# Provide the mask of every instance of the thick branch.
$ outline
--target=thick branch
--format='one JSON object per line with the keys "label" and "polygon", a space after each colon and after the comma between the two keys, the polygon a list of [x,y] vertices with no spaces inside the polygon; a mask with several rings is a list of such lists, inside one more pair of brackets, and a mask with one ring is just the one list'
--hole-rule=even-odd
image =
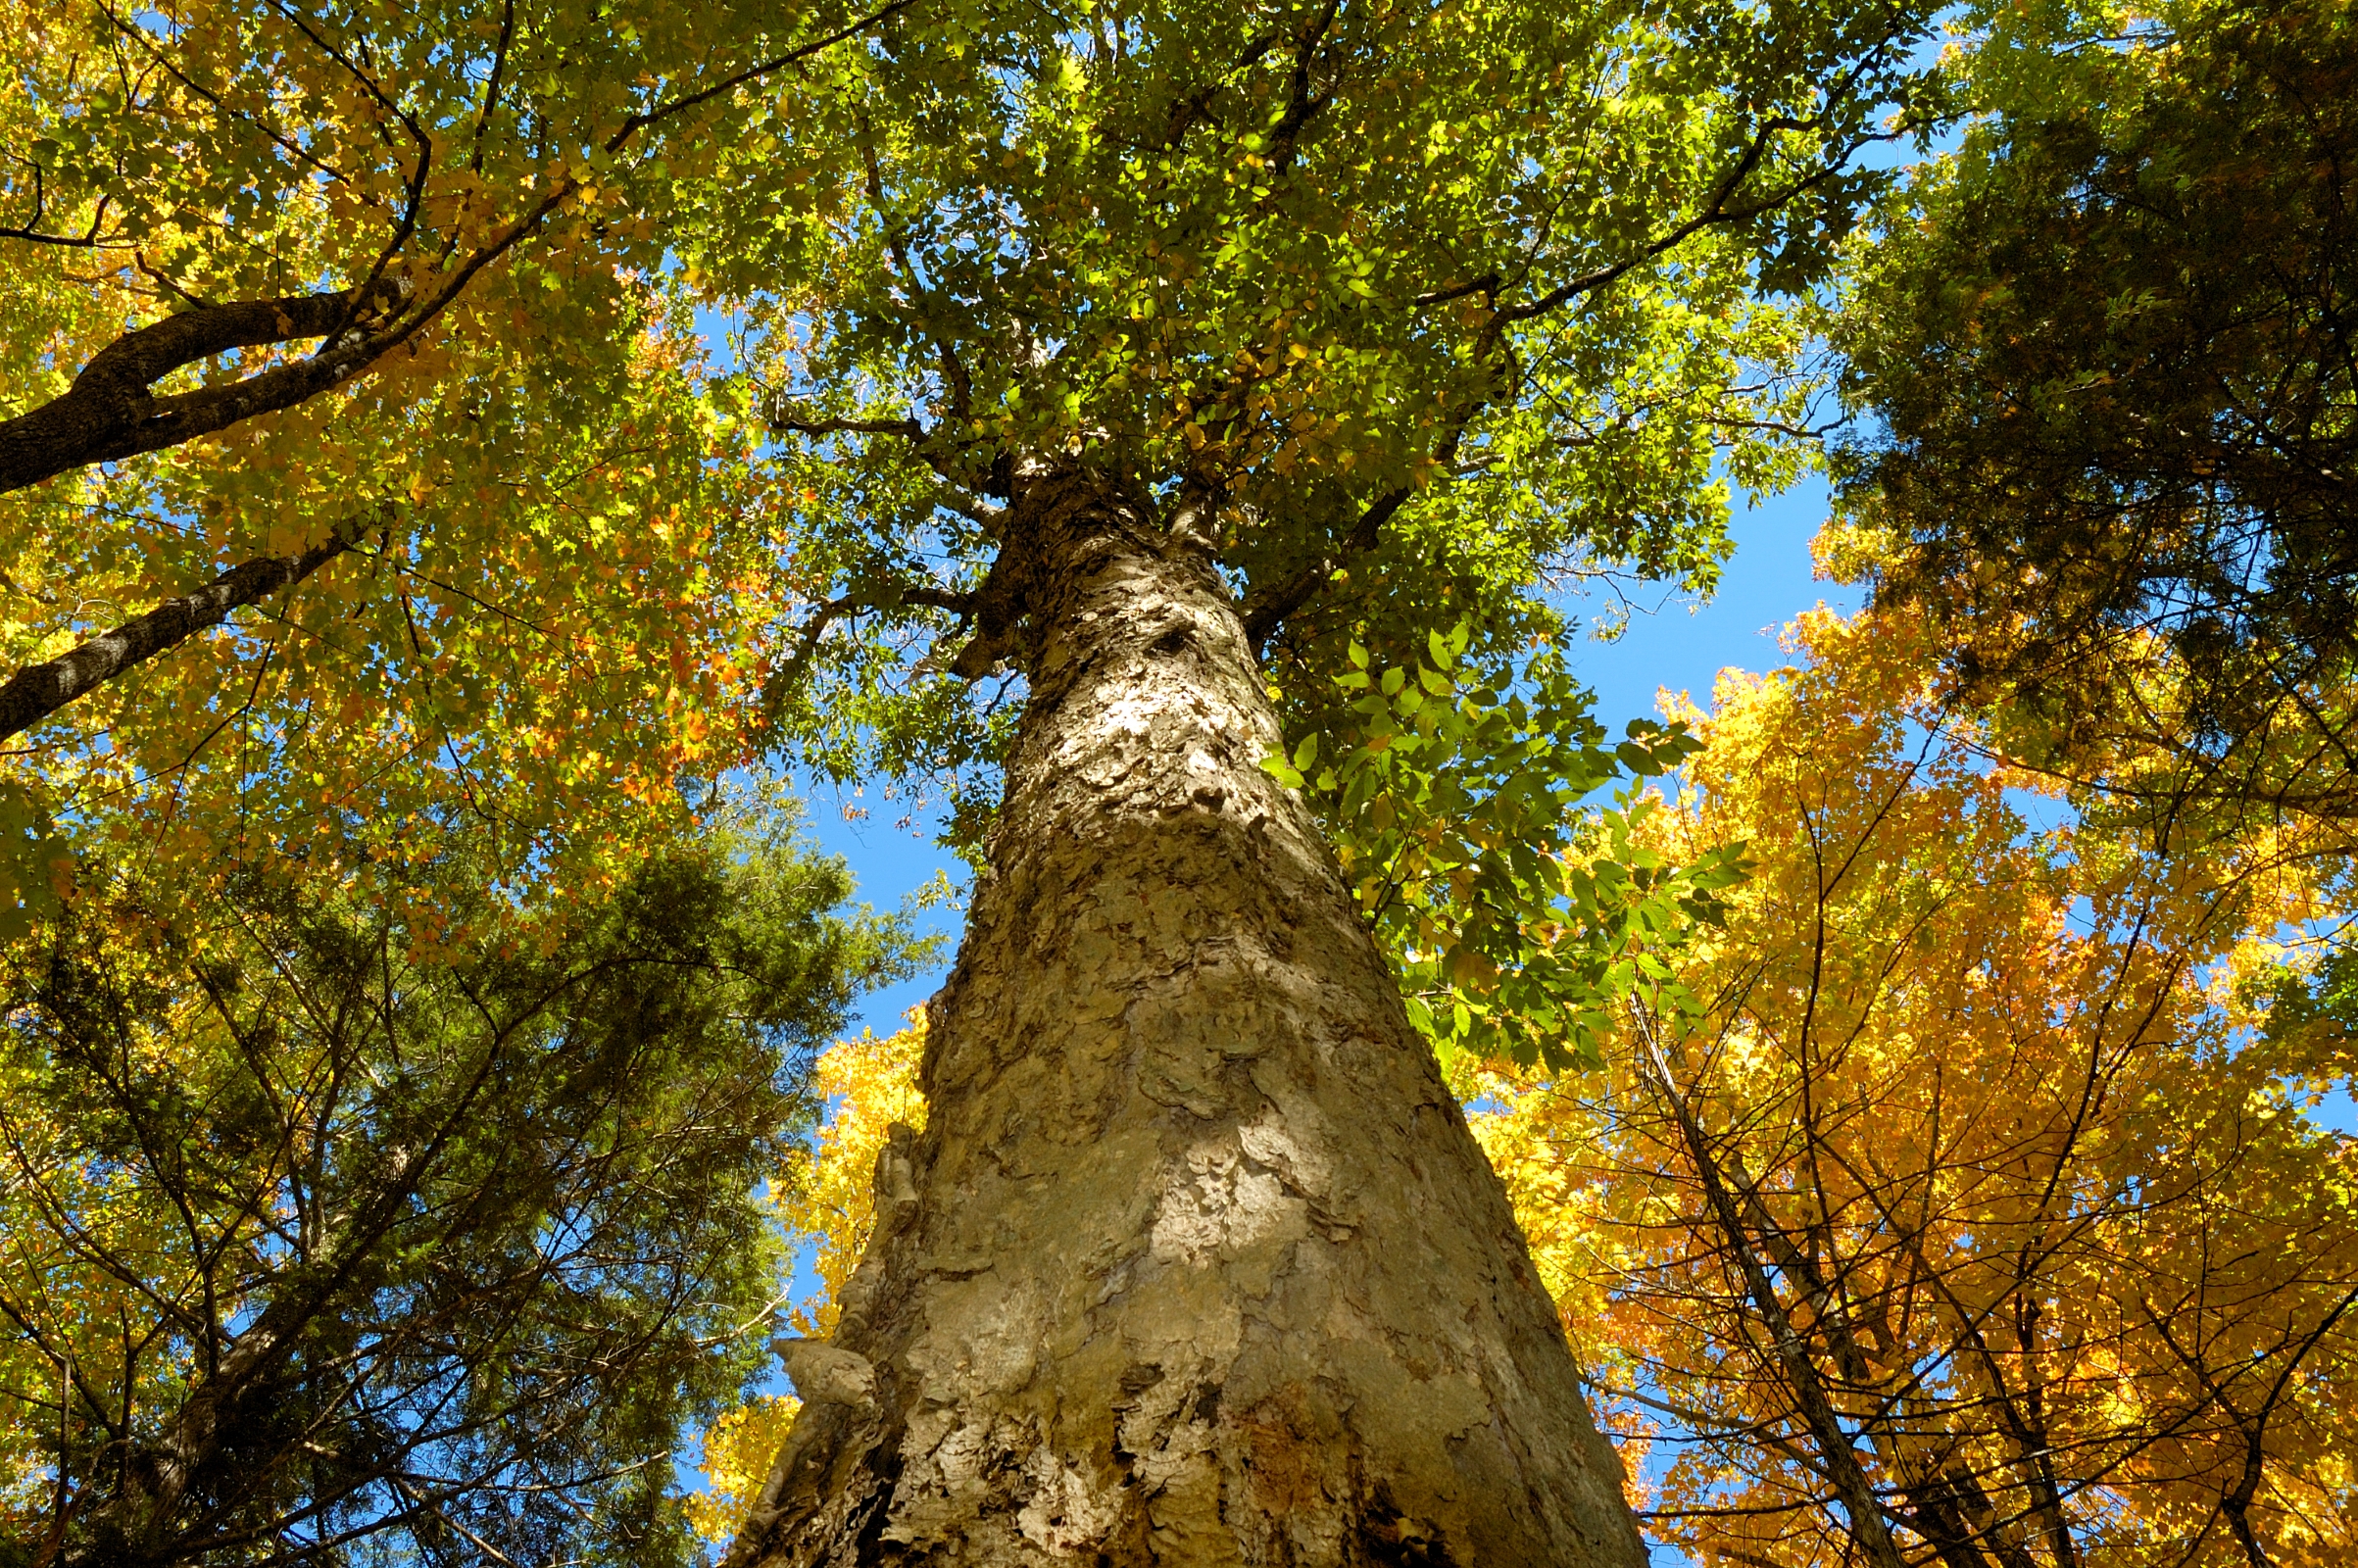
{"label": "thick branch", "polygon": [[[97,353],[63,395],[0,425],[0,491],[18,489],[75,467],[151,451],[220,428],[250,412],[290,406],[365,365],[358,353],[374,335],[346,329],[363,312],[354,291],[346,291],[198,307],[126,334]],[[160,399],[149,394],[149,385],[175,369],[230,350],[342,334],[311,359],[223,385]],[[406,297],[406,289],[381,284],[371,303],[397,307]]]}
{"label": "thick branch", "polygon": [[1237,59],[1220,77],[1174,98],[1170,109],[1162,147],[1167,150],[1177,151],[1190,130],[1211,117],[1212,103],[1229,79],[1254,66],[1283,39],[1284,33],[1272,27],[1250,40]]}
{"label": "thick branch", "polygon": [[1339,565],[1372,552],[1380,542],[1382,528],[1408,499],[1411,491],[1404,487],[1385,493],[1367,506],[1336,555],[1323,556],[1270,589],[1253,595],[1244,608],[1243,618],[1247,636],[1257,651],[1276,628],[1308,603],[1328,582]]}
{"label": "thick branch", "polygon": [[1331,28],[1339,9],[1339,0],[1327,0],[1320,13],[1305,25],[1297,40],[1294,66],[1290,76],[1288,106],[1270,134],[1272,150],[1270,165],[1273,173],[1281,175],[1289,171],[1296,156],[1300,135],[1309,120],[1324,110],[1331,101],[1331,94],[1314,92],[1310,71],[1317,48]]}
{"label": "thick branch", "polygon": [[821,435],[844,433],[898,435],[921,443],[927,432],[914,418],[828,417],[807,419],[794,416],[785,400],[773,400],[767,414],[766,421],[771,432],[783,434]]}
{"label": "thick branch", "polygon": [[[351,378],[418,333],[461,293],[480,270],[539,229],[579,185],[567,175],[520,218],[440,278],[422,299],[409,282],[382,277],[385,263],[405,245],[422,194],[423,154],[410,184],[411,209],[360,290],[199,307],[127,334],[97,354],[63,396],[0,425],[0,494],[77,468],[165,449],[225,428],[252,416],[291,408]],[[907,9],[917,0],[893,0],[869,16],[697,91],[625,119],[604,144],[608,152],[620,151],[639,131],[819,52]],[[313,357],[224,384],[162,399],[147,388],[172,370],[230,349],[328,338]],[[337,52],[327,49],[418,137],[423,132]]]}
{"label": "thick branch", "polygon": [[350,548],[352,541],[339,536],[297,556],[258,558],[231,568],[196,591],[169,600],[155,609],[54,659],[25,668],[0,687],[0,739],[12,738],[58,711],[76,697],[222,621],[232,611],[258,602],[301,582],[328,561]]}
{"label": "thick branch", "polygon": [[1500,273],[1494,269],[1478,276],[1416,295],[1412,303],[1420,309],[1479,294],[1486,296],[1495,295],[1503,282]]}

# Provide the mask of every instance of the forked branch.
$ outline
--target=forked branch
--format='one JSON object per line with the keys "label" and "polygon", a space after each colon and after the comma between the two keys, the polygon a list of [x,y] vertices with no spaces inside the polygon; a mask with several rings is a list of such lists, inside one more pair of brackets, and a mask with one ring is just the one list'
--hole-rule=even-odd
{"label": "forked branch", "polygon": [[[422,332],[491,263],[538,232],[581,185],[567,174],[491,239],[422,284],[391,274],[387,268],[409,238],[421,198],[426,160],[423,150],[409,178],[410,207],[363,282],[353,289],[276,299],[200,305],[120,337],[90,360],[66,393],[0,425],[0,494],[81,467],[165,449],[228,427],[250,416],[292,408],[357,375]],[[893,0],[876,11],[794,49],[624,119],[603,145],[608,153],[620,152],[641,131],[808,58],[912,7],[918,0]],[[216,386],[158,397],[149,388],[174,370],[232,350],[308,341],[325,339],[313,355]],[[345,56],[315,35],[314,42],[345,66],[395,119],[427,146],[423,131]]]}

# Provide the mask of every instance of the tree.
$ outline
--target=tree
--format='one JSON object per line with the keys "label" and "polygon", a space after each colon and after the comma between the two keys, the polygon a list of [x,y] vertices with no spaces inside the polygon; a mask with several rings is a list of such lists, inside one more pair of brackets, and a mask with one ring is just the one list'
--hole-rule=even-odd
{"label": "tree", "polygon": [[710,1413],[759,1364],[775,1244],[754,1189],[811,1115],[803,1070],[858,986],[903,968],[906,942],[891,925],[839,917],[845,873],[779,841],[741,838],[648,863],[616,896],[561,917],[518,917],[463,863],[427,872],[245,876],[224,899],[193,902],[133,874],[82,895],[47,941],[12,952],[1,1114],[8,1266],[0,1295],[0,1443],[16,1474],[5,1549],[26,1564],[341,1563],[392,1552],[504,1561],[579,1554],[651,1562],[682,1560],[689,1542],[671,1487],[670,1456],[683,1421]]}
{"label": "tree", "polygon": [[[1380,721],[1334,693],[1354,643],[1396,674],[1460,626],[1448,748],[1497,742],[1456,704],[1504,698],[1565,619],[1549,595],[1565,573],[1627,570],[1705,585],[1724,547],[1714,463],[1774,479],[1794,329],[1765,296],[1808,284],[1879,177],[1851,167],[1862,144],[1910,129],[1918,10],[1773,6],[1356,8],[915,9],[883,20],[820,93],[685,143],[659,259],[635,281],[583,259],[579,285],[614,311],[491,322],[465,379],[437,372],[435,401],[302,405],[119,475],[75,517],[102,558],[167,559],[191,517],[310,529],[268,556],[315,545],[340,515],[372,542],[375,577],[324,567],[285,622],[175,650],[174,666],[69,715],[86,725],[33,764],[54,814],[189,866],[236,832],[317,858],[404,853],[456,822],[483,825],[510,887],[594,890],[629,860],[614,844],[686,827],[698,783],[747,757],[748,730],[840,771],[949,776],[965,841],[987,861],[964,951],[927,1029],[928,1122],[860,1269],[740,1558],[1011,1560],[1050,1550],[1173,1561],[1630,1561],[1640,1548],[1548,1302],[1307,803],[1260,765],[1320,732],[1336,756],[1379,751]],[[1474,879],[1468,955],[1572,907],[1536,881],[1487,899]],[[726,313],[726,374],[694,344],[696,306]],[[1510,849],[1470,835],[1468,864],[1522,875]],[[1595,735],[1526,735],[1588,765]],[[1468,808],[1536,782],[1507,766]],[[1550,993],[1579,1014],[1581,963]]]}
{"label": "tree", "polygon": [[1962,692],[2015,709],[1999,739],[2014,755],[2172,814],[2191,800],[2348,819],[2358,564],[2349,524],[2358,425],[2350,326],[2358,239],[2349,175],[2358,141],[2358,29],[2347,5],[2193,4],[2010,7],[1958,64],[1964,99],[1983,116],[1955,156],[1929,166],[1864,258],[1834,332],[1847,359],[1844,397],[1865,419],[1842,453],[1846,503],[1876,543],[1860,559],[1883,602],[1927,606],[1954,640],[1949,667]]}
{"label": "tree", "polygon": [[2037,779],[1988,767],[1972,723],[1940,706],[1936,618],[1884,612],[1844,622],[1821,612],[1798,625],[1799,667],[1764,677],[1724,676],[1677,803],[1648,821],[1667,857],[1694,856],[1694,842],[1743,842],[1752,870],[1676,966],[1699,1011],[1641,1005],[1624,1014],[1607,1074],[1534,1084],[1465,1073],[1460,1086],[1500,1103],[1475,1120],[1625,1431],[1677,1444],[1651,1511],[1658,1527],[1701,1561],[1768,1565],[1938,1562],[1945,1568],[2062,1568],[2083,1563],[2335,1563],[2351,1552],[2347,1461],[2358,1411],[2358,1238],[2351,1216],[2352,1148],[2302,1113],[2350,1064],[2347,1030],[2267,1006],[2284,925],[2333,913],[2297,844],[2243,862],[2156,856],[2097,825],[2034,830],[2009,803]]}
{"label": "tree", "polygon": [[1320,7],[1050,11],[887,34],[891,65],[773,156],[855,169],[844,206],[748,247],[723,214],[682,252],[740,307],[738,405],[770,420],[800,480],[798,566],[829,586],[769,688],[779,715],[852,767],[861,724],[882,760],[1005,767],[999,807],[962,782],[963,824],[986,856],[958,963],[930,1010],[921,1079],[930,1109],[842,1301],[826,1360],[731,1560],[1025,1562],[1055,1552],[1141,1562],[1632,1562],[1639,1555],[1616,1472],[1508,1215],[1303,801],[1259,765],[1281,749],[1272,679],[1305,736],[1354,637],[1391,666],[1466,620],[1467,694],[1512,684],[1511,658],[1561,629],[1547,574],[1613,564],[1703,580],[1720,547],[1711,457],[1785,410],[1744,372],[1788,344],[1754,288],[1805,278],[1871,181],[1847,168],[1903,89],[1916,19],[1894,11]]}
{"label": "tree", "polygon": [[[665,246],[671,209],[718,159],[827,84],[829,65],[877,14],[776,6],[290,5],[262,1],[141,9],[78,3],[15,7],[0,27],[10,67],[0,87],[0,355],[6,367],[0,658],[16,668],[0,704],[13,750],[7,814],[74,824],[117,858],[169,858],[206,879],[227,841],[277,834],[282,849],[336,858],[401,853],[453,818],[517,882],[604,887],[632,855],[609,850],[687,829],[680,775],[709,780],[746,758],[732,722],[777,573],[767,532],[753,540],[741,452],[698,408],[699,353]],[[45,870],[10,865],[35,903]]]}

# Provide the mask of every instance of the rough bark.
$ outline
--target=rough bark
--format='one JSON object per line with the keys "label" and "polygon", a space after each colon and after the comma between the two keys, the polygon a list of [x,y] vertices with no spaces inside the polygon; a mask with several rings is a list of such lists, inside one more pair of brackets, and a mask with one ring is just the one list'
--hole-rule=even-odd
{"label": "rough bark", "polygon": [[1592,1426],[1574,1364],[1502,1193],[1400,1003],[1304,806],[1259,770],[1279,735],[1237,612],[1197,540],[1154,527],[1084,473],[1037,479],[1012,507],[995,583],[1022,611],[1010,642],[1032,684],[992,853],[956,968],[933,1006],[921,1081],[931,1103],[924,1135],[898,1138],[879,1158],[877,1227],[830,1349],[872,1362],[873,1385],[828,1362],[730,1556],[733,1564],[1401,1564],[1638,1568],[1645,1560],[1611,1449]]}

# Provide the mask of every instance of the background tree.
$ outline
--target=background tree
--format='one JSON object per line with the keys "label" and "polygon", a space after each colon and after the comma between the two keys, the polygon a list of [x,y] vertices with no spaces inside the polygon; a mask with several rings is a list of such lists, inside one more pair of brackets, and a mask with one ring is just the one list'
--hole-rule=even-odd
{"label": "background tree", "polygon": [[1475,1125],[1513,1192],[1542,1265],[1626,1431],[1674,1444],[1648,1517],[1702,1562],[1794,1565],[1865,1560],[1993,1568],[2113,1563],[2320,1563],[2343,1561],[2353,1545],[2347,1458],[2358,1402],[2358,1230],[2351,1225],[2352,1142],[2321,1131],[2303,1112],[2351,1068],[2346,1030],[2266,1010],[2284,929],[2332,912],[2297,842],[2243,862],[2152,856],[2099,825],[2037,829],[2011,805],[2033,778],[1988,767],[1975,735],[1936,695],[1942,645],[1931,616],[1803,620],[1797,670],[1723,680],[1675,808],[1647,821],[1674,859],[1702,843],[1743,842],[1752,874],[1721,895],[1724,918],[1677,960],[1700,1015],[1642,1004],[1605,1054],[1610,1074],[1531,1087],[1467,1073],[1460,1086],[1505,1102]]}
{"label": "background tree", "polygon": [[[203,880],[252,832],[332,858],[400,853],[455,821],[516,886],[601,889],[628,869],[631,846],[691,829],[696,786],[747,757],[733,713],[759,679],[759,641],[786,586],[737,442],[696,403],[703,363],[666,251],[669,213],[717,162],[812,92],[869,14],[771,7],[329,6],[234,3],[127,12],[105,4],[17,7],[0,27],[10,67],[0,87],[0,336],[11,493],[0,497],[2,726],[13,734],[73,704],[11,753],[10,819],[48,815],[119,858],[171,858]],[[38,901],[47,871],[10,856],[19,901]],[[780,182],[778,204],[818,199],[809,179]],[[194,635],[251,603],[224,636]]]}
{"label": "background tree", "polygon": [[716,838],[704,850],[648,862],[615,896],[560,915],[519,916],[466,864],[388,877],[383,866],[278,881],[251,874],[221,900],[196,901],[133,875],[82,896],[49,941],[12,951],[0,1135],[5,1135],[7,1265],[0,1288],[0,1437],[13,1470],[7,1550],[22,1563],[348,1562],[398,1553],[502,1562],[575,1557],[679,1562],[690,1553],[669,1459],[684,1422],[709,1415],[761,1361],[776,1243],[755,1190],[811,1116],[806,1065],[859,986],[902,970],[909,951],[897,927],[839,915],[846,875],[778,839]]}
{"label": "background tree", "polygon": [[[830,1109],[813,1142],[792,1149],[770,1190],[784,1235],[812,1249],[809,1264],[818,1283],[784,1313],[784,1326],[797,1335],[825,1340],[837,1326],[844,1298],[877,1221],[877,1161],[925,1125],[925,1103],[916,1082],[925,1030],[922,1008],[911,1011],[906,1028],[880,1040],[871,1033],[835,1043],[817,1058],[811,1089]],[[791,1395],[765,1395],[724,1411],[705,1433],[700,1457],[710,1488],[689,1499],[690,1514],[701,1534],[715,1547],[726,1547],[742,1527],[770,1472],[771,1464],[801,1405]]]}
{"label": "background tree", "polygon": [[2348,821],[2358,552],[2351,529],[2358,397],[2350,333],[2358,235],[2349,172],[2358,142],[2358,23],[2344,4],[2205,3],[1995,9],[1955,66],[1962,100],[1981,114],[1957,155],[1930,165],[1869,248],[1833,328],[1847,361],[1843,395],[1863,419],[1842,454],[1846,506],[1875,544],[1859,559],[1884,602],[1919,604],[1940,618],[1960,691],[2010,706],[1999,740],[2015,758],[2144,802],[2161,818],[2200,801]]}

